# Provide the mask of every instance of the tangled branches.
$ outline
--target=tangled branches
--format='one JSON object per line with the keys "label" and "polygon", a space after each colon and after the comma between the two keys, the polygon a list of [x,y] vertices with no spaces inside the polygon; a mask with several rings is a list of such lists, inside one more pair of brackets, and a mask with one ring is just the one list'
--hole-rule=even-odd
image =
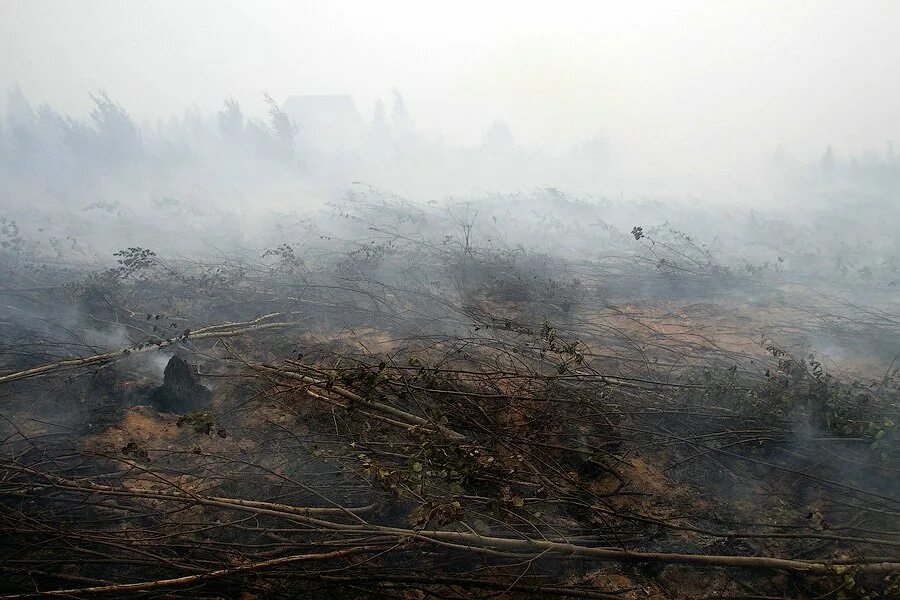
{"label": "tangled branches", "polygon": [[[899,586],[897,381],[892,365],[868,381],[831,372],[825,362],[794,350],[826,324],[834,336],[897,328],[890,311],[831,302],[828,315],[819,319],[812,296],[796,292],[794,303],[754,307],[684,289],[639,305],[613,296],[612,282],[672,279],[647,261],[565,260],[521,252],[481,250],[470,236],[460,250],[397,235],[339,255],[303,256],[284,250],[224,265],[174,265],[149,254],[137,256],[141,278],[129,277],[105,314],[90,312],[72,330],[83,337],[97,325],[128,334],[118,347],[71,343],[64,354],[41,362],[28,346],[8,342],[1,379],[3,438],[0,450],[0,593],[5,597],[135,597],[155,593],[192,597],[542,597],[615,598],[839,596],[888,598]],[[175,352],[188,359],[212,391],[210,404],[197,414],[167,414],[149,407],[155,358]],[[741,284],[730,272],[717,290]],[[653,249],[673,253],[677,237]]]}

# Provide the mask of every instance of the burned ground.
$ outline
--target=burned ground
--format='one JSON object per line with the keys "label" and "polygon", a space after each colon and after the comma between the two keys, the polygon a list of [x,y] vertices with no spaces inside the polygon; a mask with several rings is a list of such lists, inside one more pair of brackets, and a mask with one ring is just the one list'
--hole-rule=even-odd
{"label": "burned ground", "polygon": [[[214,261],[186,261],[135,248],[123,251],[115,268],[86,272],[61,265],[35,272],[31,263],[10,267],[4,290],[0,496],[0,589],[6,597],[72,596],[286,597],[733,598],[887,598],[900,590],[898,459],[897,305],[888,284],[861,284],[855,294],[825,276],[737,264],[672,233],[607,230],[602,240],[572,234],[566,256],[433,231],[426,211],[389,198],[374,205],[353,204],[340,215],[371,233],[366,242],[290,246]],[[386,209],[409,216],[410,230],[386,229]],[[65,319],[49,310],[64,296],[73,300]]]}

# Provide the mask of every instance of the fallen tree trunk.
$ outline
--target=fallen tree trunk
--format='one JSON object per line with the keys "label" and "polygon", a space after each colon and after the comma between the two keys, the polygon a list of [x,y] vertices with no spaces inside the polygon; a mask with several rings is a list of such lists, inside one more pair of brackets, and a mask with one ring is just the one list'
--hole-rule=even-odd
{"label": "fallen tree trunk", "polygon": [[510,538],[444,530],[419,530],[378,525],[367,522],[354,512],[356,523],[341,523],[309,516],[315,514],[347,512],[355,509],[317,509],[266,502],[217,497],[207,497],[181,492],[162,492],[115,487],[92,483],[84,484],[17,466],[17,470],[44,478],[54,487],[83,493],[134,496],[153,499],[204,504],[269,515],[303,523],[323,530],[350,535],[376,535],[394,538],[400,543],[412,540],[440,545],[451,544],[471,550],[505,550],[522,554],[523,558],[533,558],[551,554],[559,558],[576,558],[623,562],[677,564],[712,567],[764,569],[813,575],[839,575],[852,570],[857,573],[888,574],[900,573],[900,562],[893,560],[859,558],[846,560],[824,561],[802,560],[763,556],[694,554],[634,551],[607,547],[595,547],[554,540],[526,538]]}
{"label": "fallen tree trunk", "polygon": [[[243,323],[227,323],[206,327],[192,332],[169,338],[160,342],[123,348],[116,350],[87,357],[60,361],[0,376],[0,385],[43,375],[69,368],[112,363],[126,358],[131,355],[160,349],[183,341],[213,338],[226,338],[269,329],[274,329],[299,324],[301,321],[259,323],[264,320],[282,314],[280,313],[271,313]],[[221,330],[226,327],[239,327],[236,329]]]}

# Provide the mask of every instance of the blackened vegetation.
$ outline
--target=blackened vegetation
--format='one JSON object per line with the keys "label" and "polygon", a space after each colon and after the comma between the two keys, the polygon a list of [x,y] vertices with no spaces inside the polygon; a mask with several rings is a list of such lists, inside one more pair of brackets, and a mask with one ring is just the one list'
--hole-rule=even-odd
{"label": "blackened vegetation", "polygon": [[[34,313],[69,290],[91,290],[90,302],[76,295],[73,321],[64,328],[40,330],[41,319],[4,319],[0,467],[0,590],[9,596],[134,597],[509,598],[891,598],[900,591],[898,373],[893,358],[900,328],[895,304],[873,283],[862,298],[847,298],[826,278],[804,286],[777,266],[750,270],[669,227],[606,228],[586,241],[573,229],[567,254],[488,243],[477,219],[490,219],[488,208],[456,210],[451,232],[440,229],[440,210],[368,195],[340,208],[353,242],[278,242],[269,251],[188,263],[133,247],[117,257],[119,266],[101,272],[59,274],[42,288],[15,270],[10,303]],[[815,347],[824,335],[853,357],[829,362]],[[390,229],[384,211],[408,215],[409,230]],[[175,352],[159,385],[162,352]],[[192,365],[199,365],[214,394],[201,385]]]}

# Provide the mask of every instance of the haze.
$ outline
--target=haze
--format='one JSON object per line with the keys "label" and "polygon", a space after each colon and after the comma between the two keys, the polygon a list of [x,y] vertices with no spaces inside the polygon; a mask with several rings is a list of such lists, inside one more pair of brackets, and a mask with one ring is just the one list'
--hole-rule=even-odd
{"label": "haze", "polygon": [[287,600],[616,598],[621,600],[900,599],[900,152],[900,1],[419,2],[198,0],[0,1],[0,598],[225,598]]}
{"label": "haze", "polygon": [[632,177],[669,175],[689,189],[714,173],[738,175],[747,162],[766,160],[777,150],[805,158],[820,155],[829,144],[846,153],[882,149],[900,133],[900,4],[893,2],[644,2],[480,3],[239,2],[231,1],[157,2],[62,2],[6,0],[0,9],[0,88],[18,83],[28,98],[80,115],[90,110],[88,92],[103,88],[138,120],[155,121],[194,107],[209,112],[231,95],[248,111],[262,111],[262,91],[280,100],[295,94],[351,94],[364,117],[370,119],[375,101],[401,90],[413,120],[422,130],[456,144],[475,144],[493,119],[503,119],[522,146],[560,153],[592,135],[607,139]]}

